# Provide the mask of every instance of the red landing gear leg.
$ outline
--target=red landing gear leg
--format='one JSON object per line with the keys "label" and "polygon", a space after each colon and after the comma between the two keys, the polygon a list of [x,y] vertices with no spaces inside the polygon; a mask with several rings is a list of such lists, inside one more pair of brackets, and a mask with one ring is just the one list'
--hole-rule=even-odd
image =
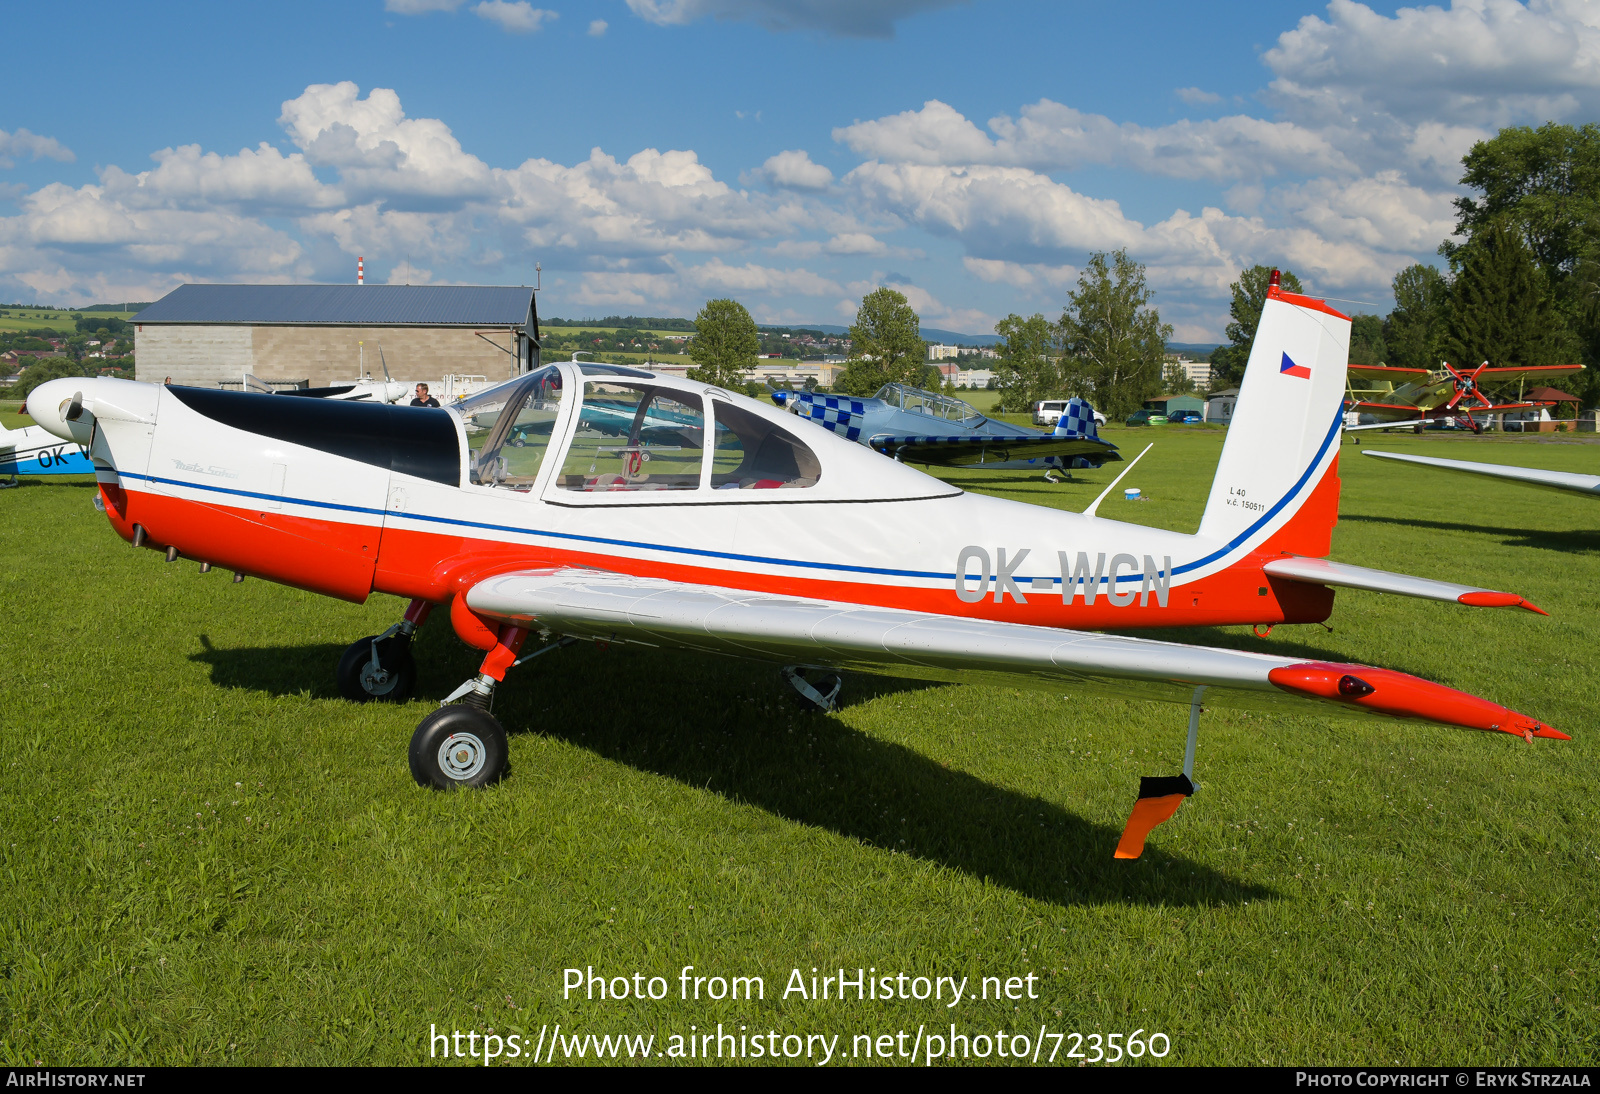
{"label": "red landing gear leg", "polygon": [[528,630],[506,623],[499,628],[496,646],[485,656],[478,675],[464,683],[418,725],[409,748],[409,767],[417,784],[435,789],[480,788],[498,781],[507,770],[508,746],[505,730],[490,712],[495,687],[515,663]]}
{"label": "red landing gear leg", "polygon": [[1185,800],[1200,788],[1192,779],[1196,749],[1199,718],[1202,709],[1200,703],[1205,687],[1196,687],[1193,695],[1183,771],[1181,775],[1165,777],[1142,777],[1139,796],[1114,853],[1116,859],[1136,859],[1141,856],[1147,836],[1154,828],[1170,819]]}

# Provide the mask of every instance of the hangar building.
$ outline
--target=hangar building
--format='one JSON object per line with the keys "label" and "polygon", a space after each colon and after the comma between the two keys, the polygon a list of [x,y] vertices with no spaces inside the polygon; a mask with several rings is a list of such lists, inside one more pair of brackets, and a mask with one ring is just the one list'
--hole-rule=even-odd
{"label": "hangar building", "polygon": [[538,363],[540,333],[532,287],[458,286],[186,284],[138,313],[135,326],[136,375],[139,380],[202,386],[238,386],[246,372],[274,387],[320,387],[354,380],[364,359],[367,374],[382,378],[378,346],[394,380],[429,382],[437,393],[446,375],[480,376],[494,382],[522,373]]}

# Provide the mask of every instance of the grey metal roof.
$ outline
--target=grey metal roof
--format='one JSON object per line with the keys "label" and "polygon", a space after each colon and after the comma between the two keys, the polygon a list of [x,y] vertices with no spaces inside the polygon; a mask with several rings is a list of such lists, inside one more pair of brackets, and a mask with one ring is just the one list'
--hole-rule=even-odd
{"label": "grey metal roof", "polygon": [[534,290],[530,287],[465,286],[185,284],[138,313],[138,324],[249,324],[503,327],[528,323]]}

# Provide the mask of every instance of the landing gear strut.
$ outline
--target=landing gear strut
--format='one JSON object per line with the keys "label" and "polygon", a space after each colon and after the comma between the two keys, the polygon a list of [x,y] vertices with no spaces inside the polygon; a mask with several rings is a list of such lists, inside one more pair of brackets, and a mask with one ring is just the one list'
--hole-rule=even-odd
{"label": "landing gear strut", "polygon": [[413,599],[402,621],[381,634],[362,638],[351,645],[340,658],[336,672],[339,690],[346,699],[357,702],[379,701],[402,702],[412,694],[416,679],[416,668],[410,649],[411,636],[427,617],[433,606],[427,601]]}
{"label": "landing gear strut", "polygon": [[1200,685],[1193,692],[1183,768],[1181,775],[1162,777],[1141,777],[1140,793],[1114,854],[1117,859],[1136,859],[1142,854],[1147,836],[1153,829],[1173,816],[1186,798],[1198,791],[1199,785],[1193,779],[1199,717],[1202,711],[1201,700],[1206,687]]}

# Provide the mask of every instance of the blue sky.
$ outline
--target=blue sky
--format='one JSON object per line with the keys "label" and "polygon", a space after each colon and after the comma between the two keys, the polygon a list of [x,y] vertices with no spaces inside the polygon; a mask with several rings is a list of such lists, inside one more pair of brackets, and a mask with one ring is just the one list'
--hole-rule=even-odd
{"label": "blue sky", "polygon": [[523,283],[544,266],[543,314],[691,314],[707,296],[734,295],[765,322],[846,322],[863,291],[887,282],[906,292],[930,326],[986,333],[1007,312],[1058,314],[1088,254],[1121,246],[1147,265],[1157,304],[1182,341],[1220,338],[1229,282],[1254,261],[1289,267],[1322,294],[1387,306],[1393,272],[1432,253],[1450,229],[1461,152],[1502,125],[1593,120],[1600,105],[1600,13],[1580,0],[1475,0],[1428,8],[1350,3],[1104,4],[986,0],[591,0],[365,0],[344,4],[75,6],[65,34],[62,10],[20,7],[7,14],[8,38],[49,47],[11,51],[0,113],[0,298],[68,304],[158,296],[183,281],[348,281],[360,253],[373,281]]}

